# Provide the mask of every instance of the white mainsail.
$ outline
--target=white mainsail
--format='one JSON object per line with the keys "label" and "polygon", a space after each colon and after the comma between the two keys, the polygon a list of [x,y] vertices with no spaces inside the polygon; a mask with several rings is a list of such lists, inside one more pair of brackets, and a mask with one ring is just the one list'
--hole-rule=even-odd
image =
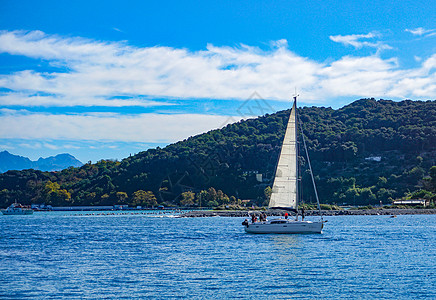
{"label": "white mainsail", "polygon": [[272,192],[269,204],[269,208],[284,208],[297,209],[297,141],[296,106],[296,97],[294,97],[294,102],[291,111],[285,134],[277,167],[273,185]]}

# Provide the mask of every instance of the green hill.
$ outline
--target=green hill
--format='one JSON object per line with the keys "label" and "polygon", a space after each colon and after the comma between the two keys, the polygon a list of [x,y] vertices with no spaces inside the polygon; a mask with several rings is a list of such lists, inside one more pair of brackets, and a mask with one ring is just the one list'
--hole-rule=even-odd
{"label": "green hill", "polygon": [[[289,112],[281,111],[277,113],[228,125],[221,129],[207,132],[170,145],[164,148],[150,149],[119,161],[100,161],[95,164],[86,164],[79,168],[71,168],[58,172],[44,172],[32,170],[12,171],[0,174],[0,206],[6,206],[16,199],[24,203],[45,203],[55,205],[109,205],[114,204],[147,205],[159,203],[172,204],[188,204],[202,197],[203,205],[207,202],[226,203],[241,199],[250,199],[259,205],[265,202],[265,188],[271,185]],[[386,100],[362,99],[337,110],[321,107],[304,107],[299,110],[319,191],[321,202],[329,203],[365,205],[383,203],[420,188],[431,166],[436,165],[436,101],[405,101],[397,102]],[[306,203],[314,201],[307,172],[303,170],[303,198]],[[307,165],[302,153],[301,160],[303,168]],[[200,192],[212,188],[208,192]]]}

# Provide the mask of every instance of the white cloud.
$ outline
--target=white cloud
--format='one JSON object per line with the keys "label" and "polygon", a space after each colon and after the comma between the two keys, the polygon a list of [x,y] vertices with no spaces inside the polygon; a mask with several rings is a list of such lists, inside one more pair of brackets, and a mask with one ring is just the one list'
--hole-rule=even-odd
{"label": "white cloud", "polygon": [[330,95],[342,96],[343,95],[358,94],[368,98],[374,95],[383,95],[389,93],[388,87],[392,86],[399,74],[395,71],[396,65],[395,60],[390,61],[386,61],[376,56],[359,58],[353,57],[345,57],[338,61],[334,62],[329,66],[324,69],[319,73],[325,77],[321,82],[320,89]]}
{"label": "white cloud", "polygon": [[435,29],[426,29],[422,27],[417,27],[419,28],[411,29],[405,29],[406,32],[409,32],[414,35],[420,36],[424,35],[431,36],[435,34],[436,34]]}
{"label": "white cloud", "polygon": [[0,144],[0,152],[4,151],[5,150],[13,150],[17,147],[9,144]]}
{"label": "white cloud", "polygon": [[[9,110],[0,115],[0,139],[59,140],[65,140],[72,141],[76,140],[103,141],[143,142],[154,143],[169,143],[184,139],[190,136],[205,132],[213,128],[218,128],[227,123],[229,117],[194,114],[171,115],[165,114],[141,114],[135,115],[103,114],[98,113],[77,115],[68,115],[62,114],[56,115],[40,113],[34,113]],[[57,146],[44,143],[44,147],[52,148]],[[31,145],[36,148],[43,145]]]}
{"label": "white cloud", "polygon": [[141,99],[140,97],[129,99],[109,99],[102,97],[89,97],[85,96],[79,97],[69,98],[68,95],[63,96],[49,95],[38,95],[34,93],[24,92],[7,92],[9,93],[0,94],[0,105],[12,106],[10,105],[32,107],[38,106],[47,107],[57,107],[80,106],[88,107],[93,106],[116,107],[127,107],[134,106],[141,107],[164,106],[170,106],[174,104]]}
{"label": "white cloud", "polygon": [[[0,52],[42,59],[59,68],[58,72],[41,72],[30,70],[0,75],[0,86],[11,91],[0,93],[0,105],[37,106],[153,106],[159,103],[143,99],[137,95],[143,95],[149,99],[156,97],[228,99],[245,99],[255,91],[267,99],[288,100],[295,86],[307,102],[320,102],[340,96],[360,97],[435,98],[433,57],[421,59],[421,66],[415,69],[402,69],[394,58],[384,59],[377,55],[362,57],[346,56],[329,63],[320,63],[297,55],[288,49],[286,39],[271,43],[271,49],[267,51],[245,45],[238,47],[219,47],[209,44],[205,50],[193,52],[186,49],[178,49],[167,47],[156,47],[140,48],[117,42],[103,42],[73,37],[66,38],[37,31],[1,31],[0,36]],[[381,34],[373,33],[330,37],[333,41],[355,47],[372,47],[378,50],[391,47],[377,40]],[[409,82],[420,83],[416,88],[409,83],[399,89],[399,85]],[[118,96],[129,96],[128,100]]]}
{"label": "white cloud", "polygon": [[37,149],[41,149],[43,145],[39,142],[32,142],[30,143],[20,143],[18,144],[19,148],[24,148]]}
{"label": "white cloud", "polygon": [[69,144],[65,144],[60,147],[58,148],[71,149],[80,149],[80,147],[76,145]]}
{"label": "white cloud", "polygon": [[363,47],[367,47],[376,48],[378,51],[392,49],[392,47],[380,41],[374,42],[365,41],[367,40],[381,37],[380,33],[372,32],[367,34],[356,34],[341,36],[343,35],[330,36],[329,38],[333,41],[347,46],[350,45],[358,49]]}
{"label": "white cloud", "polygon": [[45,148],[47,148],[53,150],[58,150],[59,148],[59,147],[53,144],[51,144],[46,142],[41,145]]}

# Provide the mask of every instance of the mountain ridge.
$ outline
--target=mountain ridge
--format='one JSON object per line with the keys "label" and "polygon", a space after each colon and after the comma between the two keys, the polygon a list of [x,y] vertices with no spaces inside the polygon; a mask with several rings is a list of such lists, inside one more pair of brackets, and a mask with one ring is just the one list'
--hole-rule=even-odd
{"label": "mountain ridge", "polygon": [[45,171],[59,171],[69,167],[80,167],[84,164],[78,160],[70,154],[64,153],[44,158],[40,157],[37,161],[33,161],[26,157],[12,154],[5,150],[0,152],[0,173],[6,172],[12,170],[19,170],[31,169]]}

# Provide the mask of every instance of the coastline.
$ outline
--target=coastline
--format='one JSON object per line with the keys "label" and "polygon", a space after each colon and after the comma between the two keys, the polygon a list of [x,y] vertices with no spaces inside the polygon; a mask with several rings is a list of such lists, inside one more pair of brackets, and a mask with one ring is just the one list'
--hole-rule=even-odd
{"label": "coastline", "polygon": [[[363,215],[386,215],[390,216],[399,215],[411,215],[426,214],[424,215],[436,214],[436,209],[362,209],[360,210],[322,210],[321,213],[324,216]],[[181,214],[179,217],[244,217],[248,217],[248,211],[231,211],[223,210],[197,211],[196,210]],[[267,216],[279,216],[284,215],[285,211],[272,211],[268,210],[264,212],[266,212]],[[305,210],[305,216],[320,216],[319,211],[315,210]],[[261,213],[261,210],[252,210],[251,212]]]}

